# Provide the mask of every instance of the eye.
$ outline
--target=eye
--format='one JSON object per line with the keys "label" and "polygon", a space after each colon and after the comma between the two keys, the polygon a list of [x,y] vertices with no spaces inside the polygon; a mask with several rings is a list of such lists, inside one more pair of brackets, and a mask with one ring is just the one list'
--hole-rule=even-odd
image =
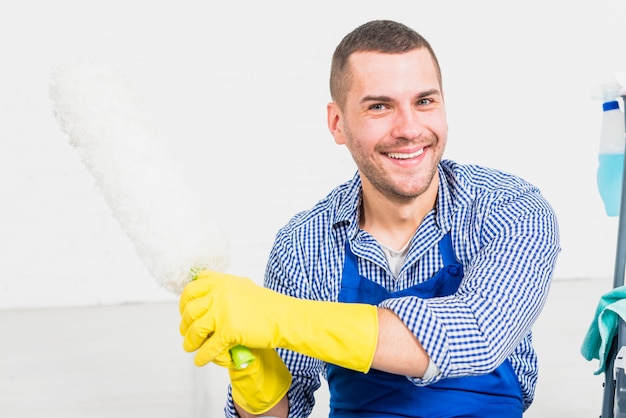
{"label": "eye", "polygon": [[417,105],[420,106],[426,106],[432,103],[433,101],[433,99],[427,98],[422,98],[417,101]]}
{"label": "eye", "polygon": [[371,105],[369,108],[372,110],[377,111],[381,111],[386,109],[386,107],[384,104],[380,103],[378,103]]}

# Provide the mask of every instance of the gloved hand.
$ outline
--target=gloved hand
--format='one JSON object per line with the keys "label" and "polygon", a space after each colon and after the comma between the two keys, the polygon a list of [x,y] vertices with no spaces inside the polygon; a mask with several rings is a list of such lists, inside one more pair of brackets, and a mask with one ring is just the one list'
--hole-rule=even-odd
{"label": "gloved hand", "polygon": [[232,389],[232,395],[235,402],[248,412],[252,414],[263,414],[276,405],[286,394],[291,384],[291,374],[280,357],[274,349],[250,349],[251,353],[255,356],[255,360],[244,369],[228,368]]}
{"label": "gloved hand", "polygon": [[207,271],[199,275],[198,279],[188,284],[181,294],[179,307],[182,316],[180,331],[184,337],[183,348],[189,352],[196,351],[195,364],[200,366],[212,362],[220,363],[228,350],[237,344],[250,348],[285,348],[349,369],[366,372],[370,369],[378,339],[378,320],[377,309],[374,305],[304,300],[284,295],[259,286],[247,278]]}

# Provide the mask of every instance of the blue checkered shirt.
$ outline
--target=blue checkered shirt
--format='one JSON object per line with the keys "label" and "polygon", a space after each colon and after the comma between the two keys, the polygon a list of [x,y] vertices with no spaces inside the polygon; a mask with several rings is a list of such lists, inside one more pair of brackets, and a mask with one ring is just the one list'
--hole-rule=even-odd
{"label": "blue checkered shirt", "polygon": [[[361,187],[359,175],[338,187],[311,209],[298,214],[278,232],[267,266],[264,286],[279,292],[304,299],[337,301],[341,285],[346,239],[357,257],[360,274],[394,292],[427,280],[443,266],[437,243],[451,230],[454,252],[464,268],[464,277],[458,291],[452,296],[429,299],[406,297],[385,300],[379,306],[393,310],[416,336],[440,371],[439,375],[429,380],[409,378],[415,385],[428,385],[441,379],[490,373],[508,358],[521,384],[525,410],[532,402],[537,376],[537,359],[531,343],[531,329],[545,302],[557,256],[560,250],[558,226],[554,211],[536,187],[519,178],[497,170],[473,165],[462,165],[446,159],[439,164],[439,188],[436,207],[429,212],[411,240],[405,261],[396,279],[390,270],[381,247],[371,235],[358,228]],[[320,377],[325,371],[321,361],[280,348],[280,353],[294,378],[289,393],[290,417],[309,417],[314,405],[314,391],[320,387]],[[230,394],[225,410],[227,416],[236,416]]]}

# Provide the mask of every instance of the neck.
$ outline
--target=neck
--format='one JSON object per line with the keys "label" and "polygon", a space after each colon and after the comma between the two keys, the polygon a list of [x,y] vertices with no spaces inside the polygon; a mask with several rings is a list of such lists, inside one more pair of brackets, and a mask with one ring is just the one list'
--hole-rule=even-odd
{"label": "neck", "polygon": [[439,179],[436,174],[426,191],[419,196],[403,199],[391,199],[381,193],[369,183],[363,182],[362,205],[359,223],[360,228],[368,232],[382,244],[394,250],[401,250],[412,237],[421,224],[424,218],[435,206],[438,191]]}

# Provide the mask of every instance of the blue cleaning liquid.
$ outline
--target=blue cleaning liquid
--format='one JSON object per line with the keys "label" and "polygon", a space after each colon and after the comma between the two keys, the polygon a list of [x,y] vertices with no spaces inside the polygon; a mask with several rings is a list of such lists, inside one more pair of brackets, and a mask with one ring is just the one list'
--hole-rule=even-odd
{"label": "blue cleaning liquid", "polygon": [[624,154],[599,154],[599,165],[597,173],[597,181],[598,187],[601,197],[604,202],[607,215],[615,217],[619,215],[621,199],[624,159]]}

